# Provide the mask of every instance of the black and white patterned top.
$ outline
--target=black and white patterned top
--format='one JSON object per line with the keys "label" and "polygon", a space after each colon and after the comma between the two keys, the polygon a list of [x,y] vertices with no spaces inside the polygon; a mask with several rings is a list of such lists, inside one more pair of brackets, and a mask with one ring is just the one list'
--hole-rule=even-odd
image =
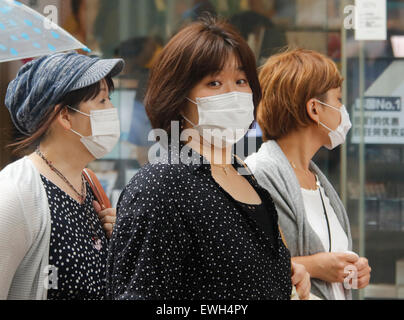
{"label": "black and white patterned top", "polygon": [[[104,232],[100,221],[93,207],[94,196],[87,182],[87,194],[85,202],[81,205],[55,185],[45,177],[41,176],[48,198],[50,208],[51,220],[51,231],[49,257],[49,265],[58,268],[57,276],[58,289],[49,288],[48,293],[48,300],[100,300],[105,299],[106,277],[106,265],[108,253],[108,241]],[[94,248],[92,225],[101,242],[101,249]]]}
{"label": "black and white patterned top", "polygon": [[[150,164],[144,167],[131,181],[122,193],[117,210],[117,221],[111,241],[108,260],[107,283],[107,299],[114,299],[164,300],[179,299],[192,300],[219,299],[264,300],[289,299],[291,292],[291,266],[290,253],[283,243],[278,228],[278,219],[275,207],[268,192],[259,186],[251,176],[245,176],[251,185],[258,191],[267,208],[267,214],[272,215],[272,233],[277,236],[275,245],[249,213],[242,209],[230,195],[216,183],[211,174],[210,165],[205,158],[195,152],[191,155],[185,151],[185,160],[176,165],[174,161],[180,152],[179,146],[170,148],[168,163]],[[191,158],[198,160],[200,164],[192,164]],[[234,168],[239,168],[242,164],[236,163]]]}

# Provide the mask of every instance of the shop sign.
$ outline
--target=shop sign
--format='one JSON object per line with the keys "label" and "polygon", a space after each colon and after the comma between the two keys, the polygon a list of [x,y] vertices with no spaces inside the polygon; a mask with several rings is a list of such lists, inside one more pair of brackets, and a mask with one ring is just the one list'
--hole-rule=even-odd
{"label": "shop sign", "polygon": [[356,0],[355,5],[355,40],[387,40],[387,5],[386,0]]}
{"label": "shop sign", "polygon": [[[364,142],[367,144],[404,144],[404,113],[402,103],[402,97],[392,97],[370,96],[363,99],[363,108],[364,112],[363,119],[363,128]],[[353,127],[352,130],[352,143],[357,144],[360,142],[361,136],[361,124],[360,101],[357,100],[353,111],[352,118]]]}

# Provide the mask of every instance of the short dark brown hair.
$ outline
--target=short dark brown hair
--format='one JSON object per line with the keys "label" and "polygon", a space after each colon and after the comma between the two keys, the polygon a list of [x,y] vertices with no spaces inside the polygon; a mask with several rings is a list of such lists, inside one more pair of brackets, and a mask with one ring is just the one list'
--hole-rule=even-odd
{"label": "short dark brown hair", "polygon": [[322,54],[311,50],[301,49],[286,49],[285,51],[269,58],[260,72],[259,78],[262,87],[263,97],[258,110],[258,122],[263,132],[264,141],[280,139],[296,129],[307,126],[313,123],[307,112],[306,107],[307,102],[313,98],[322,99],[326,99],[326,94],[329,90],[341,87],[343,79],[335,63],[329,58]]}
{"label": "short dark brown hair", "polygon": [[254,104],[257,108],[261,98],[261,89],[259,83],[255,57],[251,49],[239,33],[227,22],[208,16],[187,26],[174,36],[164,48],[152,69],[145,99],[146,112],[154,129],[164,129],[170,137],[171,121],[181,121],[180,113],[186,104],[186,99],[190,91],[206,76],[219,73],[227,63],[231,54],[235,54],[246,76],[253,93]]}

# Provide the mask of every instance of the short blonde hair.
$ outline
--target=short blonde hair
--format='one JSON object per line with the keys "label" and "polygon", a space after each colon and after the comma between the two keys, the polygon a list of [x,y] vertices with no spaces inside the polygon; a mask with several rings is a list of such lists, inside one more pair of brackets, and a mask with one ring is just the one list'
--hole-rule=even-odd
{"label": "short blonde hair", "polygon": [[263,137],[264,141],[274,139],[278,139],[301,127],[305,127],[313,123],[306,110],[306,104],[311,98],[324,99],[327,92],[332,89],[341,87],[343,79],[335,63],[329,58],[317,52],[303,49],[293,49],[275,55],[269,58],[260,72],[259,78],[262,89],[262,99],[258,109],[257,120],[263,132]]}

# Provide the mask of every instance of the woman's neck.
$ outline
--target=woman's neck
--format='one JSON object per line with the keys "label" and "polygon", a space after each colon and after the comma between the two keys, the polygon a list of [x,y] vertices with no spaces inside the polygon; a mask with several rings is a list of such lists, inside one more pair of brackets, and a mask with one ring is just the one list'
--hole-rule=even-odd
{"label": "woman's neck", "polygon": [[[45,158],[52,163],[53,166],[59,171],[69,180],[75,181],[76,180],[81,179],[81,174],[83,170],[87,165],[87,164],[93,160],[89,154],[82,145],[78,146],[74,141],[66,141],[67,139],[63,141],[65,142],[52,140],[53,141],[46,141],[40,144],[39,149]],[[45,161],[34,153],[29,157],[35,160],[36,163],[40,164],[42,168],[48,167]]]}
{"label": "woman's neck", "polygon": [[200,141],[196,141],[192,140],[188,145],[190,147],[200,154],[204,156],[210,163],[214,165],[225,166],[232,164],[232,147],[219,148],[212,145],[201,139]]}
{"label": "woman's neck", "polygon": [[318,140],[315,134],[309,128],[301,130],[295,131],[282,138],[278,139],[277,142],[284,153],[293,166],[299,169],[305,170],[309,170],[311,160],[321,147],[323,145]]}

